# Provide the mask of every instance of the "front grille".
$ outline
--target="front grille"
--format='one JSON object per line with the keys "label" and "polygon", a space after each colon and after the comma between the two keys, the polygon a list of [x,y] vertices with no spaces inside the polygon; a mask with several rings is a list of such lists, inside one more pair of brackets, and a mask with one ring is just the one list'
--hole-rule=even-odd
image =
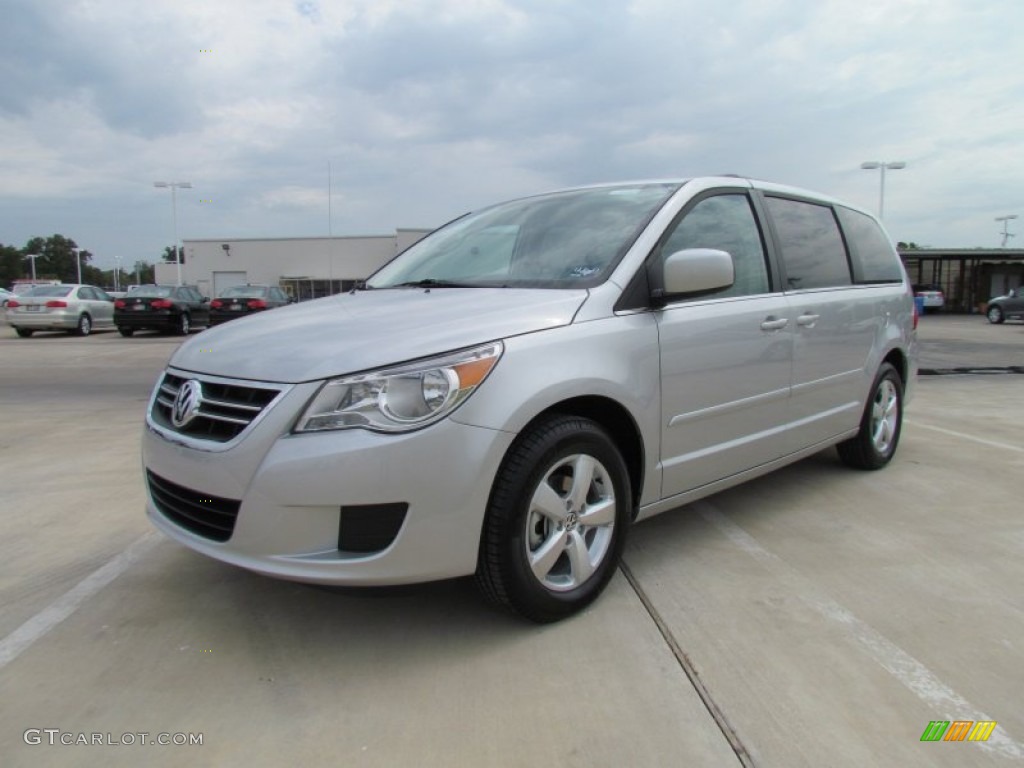
{"label": "front grille", "polygon": [[199,377],[191,377],[202,385],[201,403],[194,418],[180,428],[172,423],[172,410],[179,391],[188,378],[166,372],[159,386],[157,396],[154,400],[151,415],[154,421],[165,429],[195,438],[223,443],[232,440],[244,431],[280,393],[280,389],[226,383]]}
{"label": "front grille", "polygon": [[170,482],[147,470],[147,479],[150,493],[155,506],[166,518],[193,533],[218,542],[226,542],[232,535],[241,502],[198,492]]}

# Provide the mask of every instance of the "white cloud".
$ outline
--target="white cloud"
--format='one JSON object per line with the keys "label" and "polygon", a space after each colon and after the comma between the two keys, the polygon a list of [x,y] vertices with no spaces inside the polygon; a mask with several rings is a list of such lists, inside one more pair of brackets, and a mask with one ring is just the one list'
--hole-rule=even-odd
{"label": "white cloud", "polygon": [[817,188],[874,209],[878,176],[858,170],[863,159],[907,160],[887,186],[887,220],[896,238],[941,245],[989,244],[992,217],[1024,208],[1018,182],[1024,160],[1024,54],[1009,33],[1024,20],[1024,6],[1012,0],[824,0],[736,0],[730,4],[703,0],[338,0],[156,0],[141,4],[15,0],[0,33],[0,242],[22,244],[28,237],[62,231],[98,254],[154,258],[167,242],[167,201],[150,186],[157,178],[189,179],[196,191],[178,200],[184,237],[325,234],[327,162],[335,169],[333,231],[359,233],[438,224],[462,211],[509,196],[590,181],[728,171]]}

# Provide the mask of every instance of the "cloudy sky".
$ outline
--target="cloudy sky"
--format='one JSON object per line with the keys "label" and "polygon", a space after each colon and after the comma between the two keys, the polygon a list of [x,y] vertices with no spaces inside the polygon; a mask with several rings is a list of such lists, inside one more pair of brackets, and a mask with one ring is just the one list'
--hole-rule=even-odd
{"label": "cloudy sky", "polygon": [[100,267],[155,258],[173,239],[170,192],[153,188],[153,181],[190,181],[195,188],[178,192],[178,232],[183,239],[390,233],[397,227],[434,227],[470,209],[514,196],[588,182],[737,172],[823,191],[875,211],[880,174],[858,169],[863,160],[906,161],[907,167],[886,176],[886,223],[894,239],[946,247],[997,246],[1001,240],[995,217],[1024,211],[1024,3],[1017,0],[300,0],[0,0],[0,243],[22,246],[31,236],[61,233],[94,253]]}

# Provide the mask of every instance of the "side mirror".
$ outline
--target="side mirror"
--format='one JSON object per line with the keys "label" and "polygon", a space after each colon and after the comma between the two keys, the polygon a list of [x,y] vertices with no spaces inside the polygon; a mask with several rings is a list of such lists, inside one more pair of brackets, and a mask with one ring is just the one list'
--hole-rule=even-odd
{"label": "side mirror", "polygon": [[683,249],[668,256],[663,262],[663,296],[676,295],[696,295],[713,292],[732,286],[735,279],[735,274],[732,256],[726,251],[704,248]]}

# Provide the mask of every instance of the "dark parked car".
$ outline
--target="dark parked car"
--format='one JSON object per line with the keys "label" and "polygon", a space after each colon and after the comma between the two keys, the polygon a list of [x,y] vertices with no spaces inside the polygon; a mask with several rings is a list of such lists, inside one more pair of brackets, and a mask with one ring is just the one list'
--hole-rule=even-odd
{"label": "dark parked car", "polygon": [[1024,290],[1018,288],[1011,291],[1006,295],[993,298],[989,300],[987,308],[987,317],[990,323],[996,324],[1003,323],[1006,319],[1019,320],[1024,320]]}
{"label": "dark parked car", "polygon": [[228,288],[210,303],[210,324],[214,325],[253,313],[284,306],[292,302],[289,297],[281,288],[265,285],[239,285]]}
{"label": "dark parked car", "polygon": [[209,325],[209,300],[191,286],[148,285],[136,288],[114,302],[114,322],[122,336],[129,337],[137,330],[156,330],[187,335],[193,327]]}

